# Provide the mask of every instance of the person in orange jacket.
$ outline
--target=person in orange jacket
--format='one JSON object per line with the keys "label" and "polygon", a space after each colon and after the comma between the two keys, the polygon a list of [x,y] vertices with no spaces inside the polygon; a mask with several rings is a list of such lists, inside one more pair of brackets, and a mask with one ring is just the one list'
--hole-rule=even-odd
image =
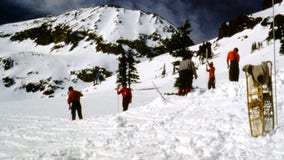
{"label": "person in orange jacket", "polygon": [[68,95],[68,97],[67,102],[69,106],[69,111],[71,108],[72,120],[75,120],[76,118],[76,111],[77,111],[79,119],[83,119],[82,113],[82,109],[80,101],[80,97],[84,95],[80,92],[76,90],[75,91],[71,85],[68,89],[69,90]]}
{"label": "person in orange jacket", "polygon": [[229,80],[232,81],[238,81],[239,79],[239,65],[240,57],[238,53],[238,48],[234,48],[233,50],[228,52],[227,57],[227,68],[229,68]]}
{"label": "person in orange jacket", "polygon": [[123,111],[127,111],[128,109],[129,104],[132,102],[132,93],[130,88],[128,88],[126,83],[123,83],[122,85],[122,89],[119,89],[118,87],[117,92],[118,95],[121,94],[123,99],[122,100]]}
{"label": "person in orange jacket", "polygon": [[215,80],[216,82],[215,77],[215,68],[213,62],[209,63],[207,60],[206,71],[209,72],[208,88],[209,89],[213,88],[214,90],[215,88]]}

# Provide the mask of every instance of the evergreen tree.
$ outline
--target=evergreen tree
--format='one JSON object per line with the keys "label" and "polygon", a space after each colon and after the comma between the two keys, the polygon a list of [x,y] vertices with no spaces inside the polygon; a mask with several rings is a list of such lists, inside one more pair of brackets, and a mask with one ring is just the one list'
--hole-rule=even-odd
{"label": "evergreen tree", "polygon": [[117,73],[117,81],[116,81],[118,84],[127,83],[129,87],[130,87],[132,83],[138,83],[139,77],[137,70],[135,67],[135,64],[138,62],[134,59],[133,54],[133,53],[130,49],[128,52],[125,52],[121,53],[121,57],[118,58],[119,62],[119,64]]}
{"label": "evergreen tree", "polygon": [[134,59],[133,55],[133,51],[131,50],[129,50],[128,53],[128,60],[127,58],[128,66],[128,73],[126,77],[127,77],[128,86],[130,87],[132,83],[139,83],[138,80],[140,79],[139,76],[139,75],[135,66],[137,63],[138,62]]}
{"label": "evergreen tree", "polygon": [[255,41],[252,45],[251,49],[251,53],[252,53],[257,49],[257,45]]}
{"label": "evergreen tree", "polygon": [[[272,7],[272,0],[263,0],[262,8],[265,9],[270,8],[268,7]],[[283,1],[281,0],[274,0],[274,4],[280,3]]]}
{"label": "evergreen tree", "polygon": [[186,20],[185,24],[181,27],[179,29],[181,41],[180,48],[186,48],[192,45],[194,45],[193,41],[190,38],[191,29],[191,25],[189,21],[190,20]]}
{"label": "evergreen tree", "polygon": [[181,51],[186,49],[188,47],[194,45],[194,43],[191,39],[190,36],[191,29],[191,25],[189,21],[190,20],[186,20],[185,24],[177,29],[176,33],[172,35],[171,39],[168,39],[168,38],[163,42],[167,51],[171,53],[172,55],[178,57],[179,55],[180,57],[182,53]]}
{"label": "evergreen tree", "polygon": [[164,63],[162,73],[162,78],[164,78],[166,74],[166,67]]}
{"label": "evergreen tree", "polygon": [[117,81],[115,81],[119,84],[126,83],[127,81],[127,58],[124,51],[123,53],[122,51],[121,55],[122,56],[118,58],[119,62],[117,74]]}
{"label": "evergreen tree", "polygon": [[281,44],[280,49],[280,54],[284,55],[284,38],[282,38],[281,42],[280,40]]}

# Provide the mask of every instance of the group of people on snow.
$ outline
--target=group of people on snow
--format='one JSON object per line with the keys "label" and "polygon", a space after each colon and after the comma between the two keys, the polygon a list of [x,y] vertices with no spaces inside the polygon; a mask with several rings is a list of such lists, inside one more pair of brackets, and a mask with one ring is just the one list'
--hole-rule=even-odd
{"label": "group of people on snow", "polygon": [[[68,95],[67,102],[69,106],[69,110],[71,110],[72,121],[76,119],[76,112],[77,112],[79,119],[83,119],[81,102],[80,101],[80,97],[84,96],[83,95],[80,91],[74,90],[72,86],[71,85],[68,89]],[[117,92],[118,96],[120,93],[122,96],[122,101],[123,111],[127,111],[128,109],[129,104],[132,102],[132,93],[131,88],[128,88],[126,83],[123,83],[122,86],[122,88],[117,88]]]}
{"label": "group of people on snow", "polygon": [[[193,78],[197,79],[198,75],[197,77],[196,68],[194,63],[192,60],[192,55],[190,54],[186,54],[188,55],[184,55],[183,59],[180,63],[178,68],[180,81],[179,82],[178,95],[186,95],[191,91],[192,87]],[[233,50],[228,52],[226,61],[227,63],[227,67],[229,70],[229,80],[232,81],[238,81],[239,77],[239,65],[240,57],[238,53],[238,48],[234,48]],[[215,77],[215,68],[213,62],[211,62],[207,61],[206,67],[206,71],[209,72],[208,85],[208,89],[215,89],[216,78]]]}
{"label": "group of people on snow", "polygon": [[[193,78],[197,79],[198,77],[196,70],[195,64],[192,60],[192,54],[188,54],[183,57],[183,59],[179,65],[178,71],[179,71],[180,80],[180,84],[178,90],[178,95],[186,95],[191,91],[192,87]],[[67,102],[69,106],[69,110],[71,110],[72,120],[76,120],[76,112],[77,112],[79,119],[83,119],[82,113],[82,109],[80,101],[80,97],[84,95],[80,91],[74,90],[72,86],[71,86],[67,89],[69,90],[68,95]],[[229,80],[232,81],[238,81],[239,77],[239,65],[240,57],[238,53],[238,48],[234,48],[233,50],[228,52],[226,61],[227,63],[227,67],[229,70]],[[122,83],[122,88],[117,88],[117,95],[121,94],[122,96],[122,103],[123,111],[127,111],[129,105],[132,101],[132,95],[131,88],[128,88],[126,83]],[[208,89],[214,89],[215,87],[215,68],[213,62],[211,62],[207,61],[206,70],[209,74],[208,83]]]}

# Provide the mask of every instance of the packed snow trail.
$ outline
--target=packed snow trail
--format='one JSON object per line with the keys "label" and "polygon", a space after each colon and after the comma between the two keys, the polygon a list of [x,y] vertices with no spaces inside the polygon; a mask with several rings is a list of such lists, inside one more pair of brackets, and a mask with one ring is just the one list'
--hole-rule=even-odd
{"label": "packed snow trail", "polygon": [[0,120],[4,124],[0,131],[0,159],[6,160],[15,159],[19,160],[32,159],[113,159],[121,160],[124,159],[153,159],[157,160],[172,159],[189,159],[194,160],[207,159],[211,160],[222,159],[257,159],[261,160],[268,159],[284,159],[284,154],[283,150],[284,142],[284,128],[280,128],[276,131],[259,138],[250,137],[247,115],[245,96],[244,83],[229,83],[218,87],[217,89],[208,91],[203,89],[197,89],[186,97],[174,96],[168,96],[169,101],[165,104],[161,98],[156,99],[148,105],[132,108],[127,112],[97,117],[89,118],[79,121],[71,121],[65,118],[34,116],[15,114],[14,115],[1,113]]}

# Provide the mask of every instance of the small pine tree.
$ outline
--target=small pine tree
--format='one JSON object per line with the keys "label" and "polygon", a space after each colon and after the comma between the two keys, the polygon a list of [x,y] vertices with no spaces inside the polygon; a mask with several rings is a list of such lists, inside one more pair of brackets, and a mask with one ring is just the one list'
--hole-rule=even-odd
{"label": "small pine tree", "polygon": [[137,70],[135,67],[135,64],[138,62],[134,59],[133,54],[133,53],[130,49],[128,52],[125,52],[121,53],[121,57],[119,57],[119,64],[117,74],[117,84],[127,83],[129,87],[130,87],[132,83],[138,83],[139,77]]}
{"label": "small pine tree", "polygon": [[186,20],[185,24],[177,29],[176,33],[173,34],[171,38],[172,39],[167,39],[163,42],[166,49],[166,51],[170,52],[173,56],[178,57],[180,56],[181,51],[190,46],[194,45],[194,42],[191,40],[190,35],[191,29],[191,25],[189,21],[190,20]]}
{"label": "small pine tree", "polygon": [[263,48],[262,42],[258,42],[258,49]]}
{"label": "small pine tree", "polygon": [[262,48],[263,48],[262,42],[256,42],[252,43],[251,49],[251,53],[252,53],[256,50],[258,50]]}
{"label": "small pine tree", "polygon": [[284,55],[284,38],[282,38],[281,42],[280,40],[281,44],[280,49],[280,54]]}
{"label": "small pine tree", "polygon": [[129,87],[130,87],[132,83],[139,83],[139,79],[140,79],[139,75],[135,66],[137,62],[134,58],[133,56],[133,52],[134,51],[130,50],[128,52],[128,57],[127,61],[128,65],[128,75],[127,73],[128,80],[127,80]]}
{"label": "small pine tree", "polygon": [[256,42],[254,42],[251,47],[251,53],[253,53],[257,48]]}
{"label": "small pine tree", "polygon": [[121,52],[121,57],[118,58],[119,62],[117,74],[117,82],[116,80],[117,84],[119,84],[126,83],[127,81],[127,58],[124,52],[122,54]]}
{"label": "small pine tree", "polygon": [[165,64],[164,64],[162,72],[162,77],[164,78],[166,74],[166,68]]}

